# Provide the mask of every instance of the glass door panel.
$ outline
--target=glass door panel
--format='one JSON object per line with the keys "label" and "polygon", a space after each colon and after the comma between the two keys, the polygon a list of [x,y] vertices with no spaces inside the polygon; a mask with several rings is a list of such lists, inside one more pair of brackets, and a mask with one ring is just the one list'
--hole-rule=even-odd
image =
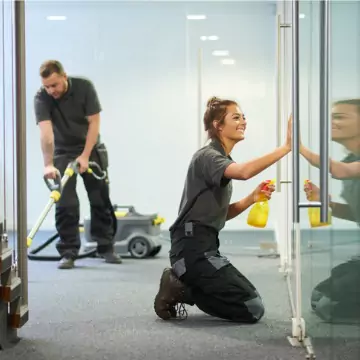
{"label": "glass door panel", "polygon": [[[299,180],[299,202],[304,203],[311,201],[321,201],[320,196],[321,180],[320,147],[322,146],[320,136],[326,129],[320,128],[325,125],[319,118],[324,115],[323,109],[326,93],[320,91],[322,84],[320,69],[324,66],[324,51],[321,55],[321,48],[325,40],[322,28],[320,2],[301,2],[299,6],[299,137],[300,143]],[[301,261],[297,262],[301,269],[301,293],[300,300],[303,319],[305,323],[305,335],[311,338],[316,353],[318,342],[330,342],[331,330],[331,325],[321,320],[314,310],[320,296],[318,292],[319,284],[328,277],[332,262],[331,243],[331,238],[332,223],[317,227],[316,222],[320,221],[320,208],[306,208],[299,208],[300,218],[300,245]],[[307,195],[304,190],[304,185],[307,180],[312,191]],[[330,357],[329,349],[326,349],[326,358]],[[328,116],[326,120],[328,127],[330,121]],[[328,136],[326,140],[328,146]]]}
{"label": "glass door panel", "polygon": [[331,86],[331,100],[332,126],[330,134],[330,147],[332,160],[349,163],[345,166],[334,165],[332,170],[333,176],[331,180],[331,198],[334,203],[333,210],[333,220],[330,243],[331,262],[327,280],[328,287],[328,304],[331,300],[329,320],[331,327],[331,341],[328,345],[328,352],[334,360],[343,357],[346,351],[350,359],[360,359],[360,292],[359,288],[360,272],[360,232],[358,226],[360,222],[360,180],[358,166],[360,158],[360,64],[359,60],[360,50],[360,2],[346,1],[331,1],[330,29],[331,35],[330,47],[331,51],[331,66],[330,70]]}
{"label": "glass door panel", "polygon": [[[298,337],[309,336],[317,357],[329,359],[341,358],[346,352],[351,354],[350,359],[359,359],[360,317],[360,297],[359,293],[360,265],[359,224],[360,204],[359,163],[360,157],[360,105],[359,28],[360,4],[356,2],[338,2],[334,1],[308,2],[293,1],[294,10],[298,5],[298,24],[293,20],[293,86],[294,140],[295,150],[293,154],[294,166],[294,239],[295,301],[298,317],[293,331]],[[303,185],[309,179],[312,192],[306,196]],[[319,220],[325,226],[318,226]]]}

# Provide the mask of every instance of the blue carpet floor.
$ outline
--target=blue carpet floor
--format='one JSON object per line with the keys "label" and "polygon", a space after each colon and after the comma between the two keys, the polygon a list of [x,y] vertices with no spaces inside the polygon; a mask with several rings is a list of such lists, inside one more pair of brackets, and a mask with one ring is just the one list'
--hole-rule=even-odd
{"label": "blue carpet floor", "polygon": [[[122,265],[110,265],[97,258],[79,260],[76,269],[68,271],[58,270],[55,262],[29,262],[29,295],[30,321],[18,333],[23,339],[12,349],[0,352],[0,360],[66,360],[70,359],[103,360],[169,360],[200,359],[213,360],[232,360],[236,359],[251,360],[291,360],[305,359],[305,350],[291,347],[286,338],[291,333],[291,314],[285,282],[278,270],[278,260],[257,257],[254,243],[225,241],[222,250],[230,259],[258,288],[264,299],[267,313],[260,323],[253,325],[236,325],[204,315],[195,307],[188,307],[188,320],[165,322],[157,318],[153,310],[153,300],[158,288],[159,280],[163,268],[168,265],[167,253],[169,248],[166,241],[160,254],[154,259],[143,260],[125,259]],[[305,316],[315,336],[314,344],[318,359],[359,360],[358,341],[360,328],[342,327],[337,333],[339,343],[335,344],[329,333],[327,325],[315,318],[308,309],[308,304],[304,303]],[[39,234],[37,242],[43,240],[47,234]],[[53,245],[45,252],[55,254]]]}

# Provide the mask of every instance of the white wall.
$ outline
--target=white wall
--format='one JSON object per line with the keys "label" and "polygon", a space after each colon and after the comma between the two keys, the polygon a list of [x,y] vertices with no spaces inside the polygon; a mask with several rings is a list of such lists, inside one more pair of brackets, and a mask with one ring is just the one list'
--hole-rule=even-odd
{"label": "white wall", "polygon": [[[42,157],[33,112],[33,95],[39,86],[38,68],[41,62],[51,57],[61,60],[69,74],[88,76],[95,82],[104,109],[101,132],[109,149],[111,165],[111,194],[114,202],[135,205],[139,212],[159,212],[167,219],[165,229],[173,222],[176,216],[188,163],[192,154],[197,148],[198,135],[197,90],[197,53],[199,45],[203,47],[203,105],[211,95],[226,96],[239,100],[249,119],[248,139],[234,151],[233,157],[241,162],[272,149],[275,144],[274,109],[275,31],[275,4],[257,2],[253,4],[241,2],[235,4],[211,3],[194,4],[184,3],[107,3],[67,4],[66,13],[62,3],[29,2],[27,6],[27,69],[28,163],[29,179],[28,214],[29,224],[33,223],[47,200],[47,191],[42,181]],[[272,170],[246,184],[240,183],[235,186],[234,200],[241,198],[249,192],[263,179],[274,176]],[[211,55],[212,49],[229,50],[236,61],[235,66],[222,66],[219,59]],[[89,214],[86,196],[82,184],[78,187],[82,204],[82,216]],[[187,21],[186,13],[205,13],[209,18],[204,21]],[[46,15],[67,15],[67,21],[46,21]],[[200,35],[219,35],[219,41],[205,42],[200,41]],[[246,226],[244,218],[229,223],[229,227],[237,228]],[[54,226],[51,215],[44,224],[44,228]]]}

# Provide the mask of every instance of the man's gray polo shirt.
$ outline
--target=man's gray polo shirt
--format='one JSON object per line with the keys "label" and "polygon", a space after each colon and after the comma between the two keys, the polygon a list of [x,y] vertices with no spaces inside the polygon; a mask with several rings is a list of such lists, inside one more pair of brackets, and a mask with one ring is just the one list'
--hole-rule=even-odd
{"label": "man's gray polo shirt", "polygon": [[[87,117],[101,112],[102,108],[96,91],[91,81],[78,77],[68,77],[68,90],[61,99],[55,99],[48,94],[44,88],[40,88],[36,94],[34,100],[34,106],[37,124],[42,121],[51,120],[53,126],[55,149],[55,154],[72,154],[76,156],[80,155],[85,145],[89,124]],[[97,142],[100,143],[100,135]]]}

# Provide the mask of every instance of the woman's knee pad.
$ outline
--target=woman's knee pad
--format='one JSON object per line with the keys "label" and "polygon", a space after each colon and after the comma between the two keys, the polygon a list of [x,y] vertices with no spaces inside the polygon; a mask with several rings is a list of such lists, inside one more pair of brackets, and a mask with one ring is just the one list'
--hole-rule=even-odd
{"label": "woman's knee pad", "polygon": [[316,307],[321,298],[325,295],[324,294],[316,289],[314,289],[311,295],[311,299],[310,300],[312,309],[315,310]]}
{"label": "woman's knee pad", "polygon": [[260,297],[256,297],[252,299],[245,302],[245,304],[248,309],[248,310],[252,315],[254,319],[254,322],[256,322],[260,320],[264,315],[265,311],[264,305]]}
{"label": "woman's knee pad", "polygon": [[325,296],[322,296],[317,303],[315,308],[314,310],[317,316],[318,316],[323,320],[327,321],[331,321],[334,308],[334,306],[337,304],[334,302],[329,298]]}

